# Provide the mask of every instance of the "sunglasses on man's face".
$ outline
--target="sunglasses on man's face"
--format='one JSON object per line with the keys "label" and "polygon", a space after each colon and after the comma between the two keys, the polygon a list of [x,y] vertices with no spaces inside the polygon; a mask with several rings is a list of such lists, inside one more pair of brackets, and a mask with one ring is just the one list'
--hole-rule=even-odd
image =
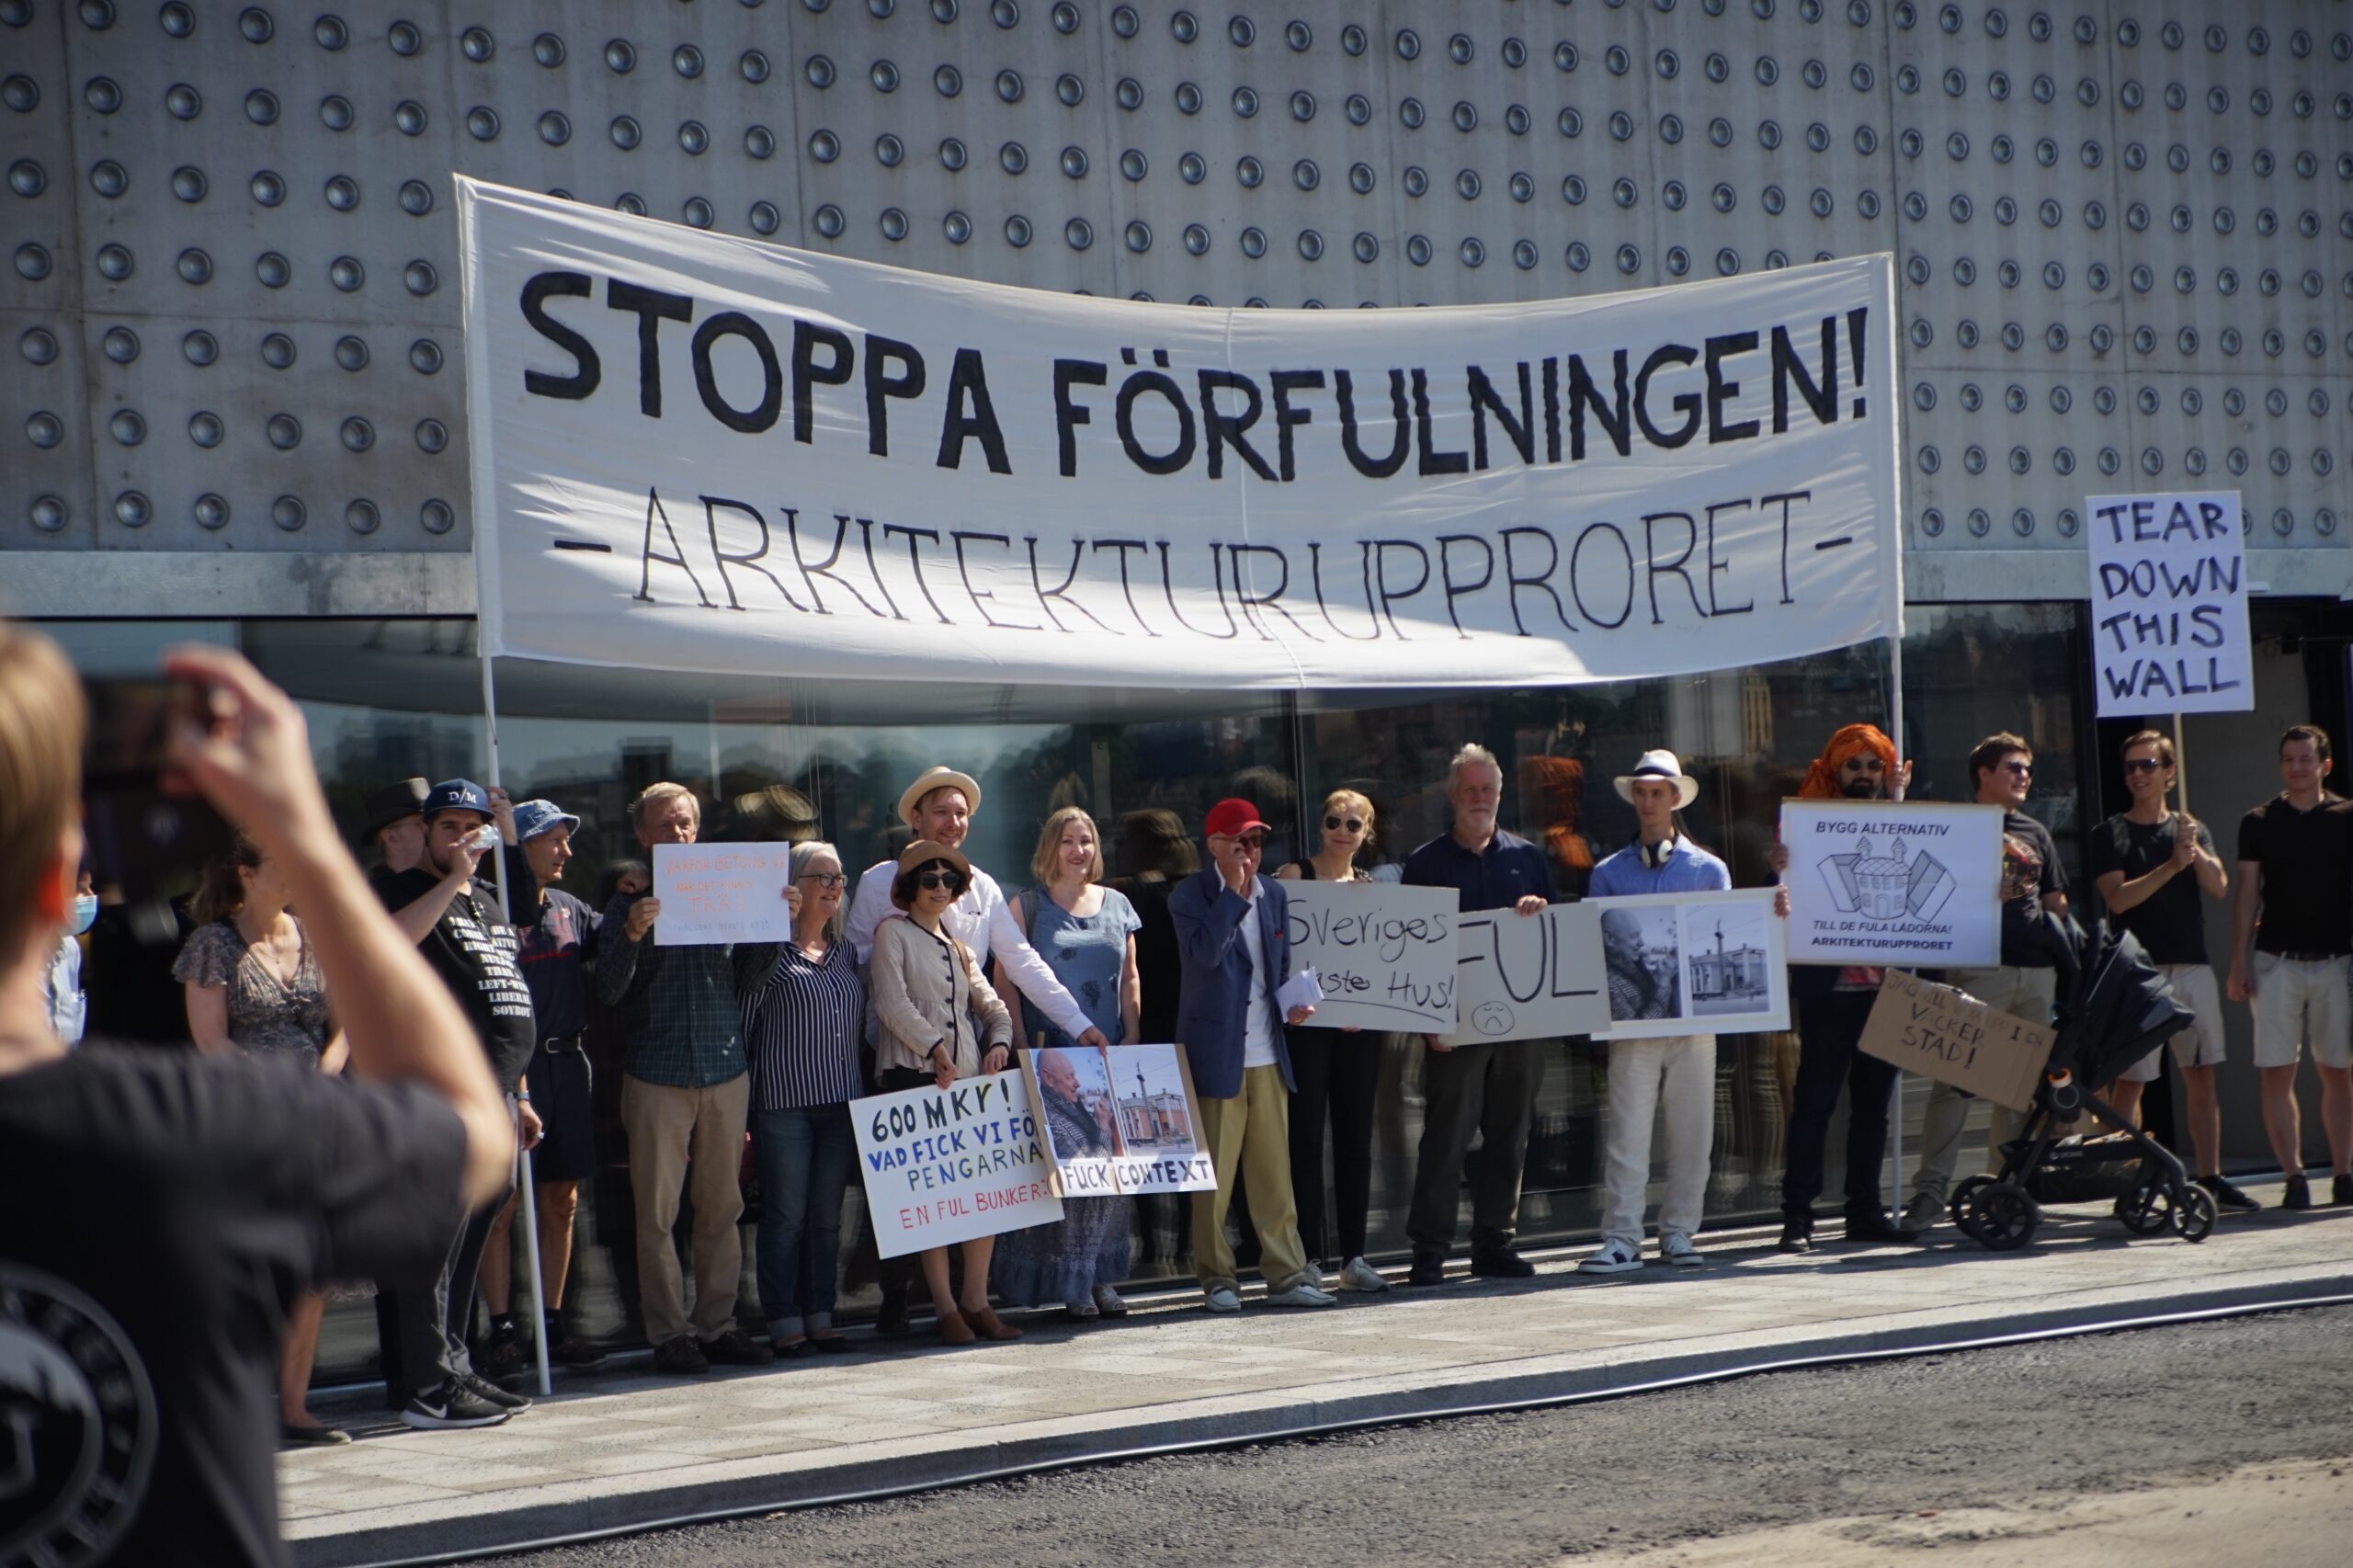
{"label": "sunglasses on man's face", "polygon": [[2154,773],[2161,769],[2164,764],[2155,758],[2135,758],[2124,760],[2123,767],[2128,773]]}
{"label": "sunglasses on man's face", "polygon": [[1327,815],[1324,820],[1324,826],[1328,831],[1344,830],[1351,834],[1361,834],[1364,824],[1360,819],[1353,817],[1344,819],[1336,815]]}
{"label": "sunglasses on man's face", "polygon": [[2000,764],[2003,770],[2020,778],[2030,777],[2033,771],[2032,764],[2012,759]]}
{"label": "sunglasses on man's face", "polygon": [[963,877],[952,871],[926,870],[918,875],[918,886],[926,891],[935,891],[944,888],[953,894],[961,895],[966,884]]}
{"label": "sunglasses on man's face", "polygon": [[1237,838],[1233,841],[1239,848],[1249,853],[1259,853],[1263,851],[1265,840],[1263,835],[1256,834]]}

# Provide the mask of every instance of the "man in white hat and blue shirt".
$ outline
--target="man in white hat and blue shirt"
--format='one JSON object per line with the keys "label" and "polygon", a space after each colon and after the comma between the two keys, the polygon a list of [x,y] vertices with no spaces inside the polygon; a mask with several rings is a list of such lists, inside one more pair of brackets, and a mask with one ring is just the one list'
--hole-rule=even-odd
{"label": "man in white hat and blue shirt", "polygon": [[[1694,1267],[1702,1261],[1692,1239],[1699,1226],[1711,1162],[1716,1038],[1712,1033],[1608,1041],[1604,1244],[1579,1266],[1584,1273],[1610,1274],[1639,1270],[1654,1117],[1664,1105],[1669,1178],[1658,1221],[1662,1262]],[[1615,789],[1636,811],[1635,840],[1597,864],[1586,894],[1590,898],[1728,891],[1733,886],[1726,863],[1688,837],[1678,813],[1696,800],[1699,784],[1685,773],[1675,753],[1661,749],[1644,753],[1631,774],[1614,778]],[[1604,915],[1604,949],[1640,943],[1639,929],[1619,911]]]}

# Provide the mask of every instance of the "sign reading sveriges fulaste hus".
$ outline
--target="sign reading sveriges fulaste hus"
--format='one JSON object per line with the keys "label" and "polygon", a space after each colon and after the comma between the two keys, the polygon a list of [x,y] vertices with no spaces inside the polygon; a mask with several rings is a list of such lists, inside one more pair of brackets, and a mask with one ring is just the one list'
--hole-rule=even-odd
{"label": "sign reading sveriges fulaste hus", "polygon": [[480,627],[483,652],[583,664],[783,676],[1165,687],[1413,687],[1588,682],[1756,665],[1896,634],[1902,619],[1893,274],[1883,255],[1615,296],[1420,310],[1218,310],[1077,296],[891,268],[639,218],[458,178]]}

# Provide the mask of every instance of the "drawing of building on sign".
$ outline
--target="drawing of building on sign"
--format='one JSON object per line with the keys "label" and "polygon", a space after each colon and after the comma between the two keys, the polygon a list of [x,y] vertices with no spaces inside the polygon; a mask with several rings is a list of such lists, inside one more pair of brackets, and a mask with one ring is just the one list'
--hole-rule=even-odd
{"label": "drawing of building on sign", "polygon": [[1839,911],[1870,922],[1890,923],[1907,919],[1934,920],[1957,886],[1948,868],[1925,850],[1907,855],[1904,840],[1896,836],[1886,852],[1876,852],[1870,836],[1863,834],[1855,842],[1855,852],[1828,857],[1821,862],[1821,871]]}

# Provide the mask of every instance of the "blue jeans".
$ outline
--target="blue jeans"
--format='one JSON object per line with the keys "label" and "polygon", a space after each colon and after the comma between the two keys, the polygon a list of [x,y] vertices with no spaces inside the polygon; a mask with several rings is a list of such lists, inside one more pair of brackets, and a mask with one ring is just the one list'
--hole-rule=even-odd
{"label": "blue jeans", "polygon": [[754,1111],[750,1121],[763,1198],[756,1234],[756,1280],[759,1298],[772,1337],[781,1339],[831,1327],[835,1297],[841,1207],[854,1160],[854,1138],[847,1105]]}

